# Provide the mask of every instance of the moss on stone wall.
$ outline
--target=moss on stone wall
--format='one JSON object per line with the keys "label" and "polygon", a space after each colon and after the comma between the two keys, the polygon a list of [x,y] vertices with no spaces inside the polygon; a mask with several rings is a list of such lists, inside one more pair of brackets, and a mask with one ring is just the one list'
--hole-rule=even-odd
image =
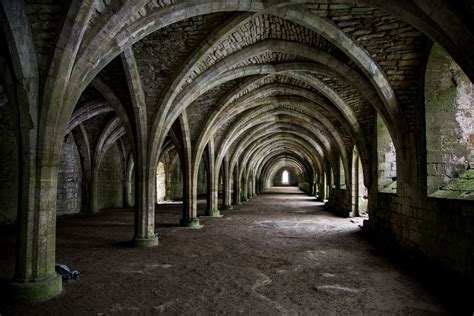
{"label": "moss on stone wall", "polygon": [[[471,82],[460,68],[440,45],[434,44],[427,66],[425,88],[426,126],[427,168],[427,181],[428,195],[436,192],[465,172],[468,162],[474,159],[474,144],[470,141],[474,134],[472,119],[474,115],[474,102]],[[443,196],[448,192],[441,192]]]}

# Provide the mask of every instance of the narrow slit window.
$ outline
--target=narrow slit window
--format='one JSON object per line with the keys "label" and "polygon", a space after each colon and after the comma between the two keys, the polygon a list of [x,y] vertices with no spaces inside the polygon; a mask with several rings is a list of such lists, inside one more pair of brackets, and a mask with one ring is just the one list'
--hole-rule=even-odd
{"label": "narrow slit window", "polygon": [[285,184],[289,184],[289,175],[288,171],[284,170],[286,171],[283,171],[282,176],[282,183]]}

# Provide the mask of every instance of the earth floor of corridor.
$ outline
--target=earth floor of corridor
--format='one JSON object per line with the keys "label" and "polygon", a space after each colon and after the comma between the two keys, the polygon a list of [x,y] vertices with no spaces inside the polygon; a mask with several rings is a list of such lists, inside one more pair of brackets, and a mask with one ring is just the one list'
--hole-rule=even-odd
{"label": "earth floor of corridor", "polygon": [[[157,208],[156,226],[162,237],[159,247],[147,249],[134,249],[129,242],[133,233],[133,210],[109,210],[93,215],[76,215],[59,218],[57,228],[57,261],[83,273],[79,280],[64,284],[64,294],[49,301],[27,305],[17,305],[7,302],[0,303],[0,315],[27,314],[85,314],[89,315],[138,314],[264,314],[269,315],[286,314],[442,314],[449,313],[449,306],[438,293],[416,278],[413,273],[377,253],[361,234],[362,218],[339,218],[323,210],[323,205],[295,188],[275,188],[270,192],[262,194],[230,211],[225,211],[222,218],[201,217],[202,229],[187,229],[178,226],[182,204],[160,204]],[[2,279],[12,273],[14,257],[14,234],[3,231],[2,242],[9,244],[1,250]],[[201,204],[199,212],[206,206]]]}

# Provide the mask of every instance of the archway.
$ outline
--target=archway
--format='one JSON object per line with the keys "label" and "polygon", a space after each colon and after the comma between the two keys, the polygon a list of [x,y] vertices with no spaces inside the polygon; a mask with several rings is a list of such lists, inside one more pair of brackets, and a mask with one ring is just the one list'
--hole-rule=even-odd
{"label": "archway", "polygon": [[159,162],[158,167],[157,165],[156,182],[156,197],[157,203],[164,202],[166,197],[166,179],[165,168],[163,162]]}
{"label": "archway", "polygon": [[352,215],[357,216],[367,216],[368,198],[368,193],[367,189],[364,184],[364,179],[363,168],[359,154],[356,147],[354,147],[352,161]]}

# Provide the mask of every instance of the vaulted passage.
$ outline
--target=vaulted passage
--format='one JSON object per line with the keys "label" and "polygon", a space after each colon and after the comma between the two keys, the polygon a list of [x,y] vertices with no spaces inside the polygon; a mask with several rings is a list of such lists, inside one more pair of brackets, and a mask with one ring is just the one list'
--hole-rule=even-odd
{"label": "vaulted passage", "polygon": [[[18,308],[33,302],[49,300],[83,283],[94,285],[86,271],[122,253],[135,254],[125,260],[165,262],[167,250],[185,257],[203,233],[208,238],[197,246],[210,248],[230,233],[239,235],[256,228],[272,248],[282,233],[308,234],[314,230],[315,237],[292,238],[294,248],[311,251],[309,238],[317,245],[337,231],[342,241],[369,261],[366,240],[387,256],[443,276],[438,282],[451,293],[472,293],[474,283],[474,1],[435,0],[304,0],[0,0],[0,205],[0,227],[9,243],[5,259],[0,260],[7,303],[16,302]],[[357,296],[365,290],[363,279],[353,279],[354,283],[319,283],[321,262],[307,258],[307,279],[319,281],[298,291],[300,297],[323,304],[326,292]],[[87,264],[66,254],[84,251],[88,244],[107,248],[108,255],[91,257]],[[181,289],[193,277],[164,269],[159,279]],[[59,263],[85,273],[76,283],[63,283]],[[261,272],[249,272],[259,291],[267,288],[271,271],[256,266]],[[301,190],[302,194],[268,196],[274,188]],[[275,267],[281,259],[293,266],[293,254],[289,248],[287,255],[275,253]],[[363,311],[338,300],[334,311]],[[219,288],[196,276],[200,291]],[[119,272],[113,280],[127,287],[128,274]],[[239,249],[261,243],[258,238],[233,246]],[[460,300],[459,309],[474,310],[470,300]],[[409,305],[394,303],[393,311],[409,312]],[[374,271],[389,264],[382,259],[374,259]],[[384,285],[373,280],[374,292],[383,292]],[[226,259],[234,250],[216,248]],[[285,282],[292,286],[291,280],[282,278],[279,285],[285,294]],[[271,298],[291,310],[287,299]],[[208,267],[225,269],[216,261],[209,260]],[[221,282],[236,282],[242,279],[236,274]],[[267,293],[252,294],[268,304]],[[205,249],[194,260],[206,260]],[[191,260],[183,270],[193,272]],[[292,214],[284,221],[280,211]],[[248,220],[238,220],[240,214],[248,214]],[[302,207],[307,213],[291,213]],[[253,217],[266,224],[254,224]],[[246,274],[245,265],[237,273]],[[80,237],[71,235],[77,228]],[[422,311],[430,310],[420,302]]]}
{"label": "vaulted passage", "polygon": [[[129,240],[125,237],[133,232],[133,213],[129,210],[106,211],[99,215],[65,218],[59,222],[58,237],[59,260],[83,267],[84,278],[68,287],[68,291],[61,298],[41,305],[35,312],[40,313],[67,314],[71,311],[80,314],[116,313],[135,314],[217,314],[321,314],[346,312],[382,314],[387,313],[446,313],[443,301],[428,291],[408,273],[385,258],[376,255],[373,248],[360,234],[361,220],[339,218],[323,209],[323,205],[297,188],[279,187],[259,196],[225,217],[219,225],[210,217],[202,219],[203,228],[195,231],[169,224],[180,219],[170,204],[160,206],[156,225],[165,237],[159,251],[148,250],[142,251],[128,247]],[[31,309],[23,308],[16,311],[25,313]]]}

